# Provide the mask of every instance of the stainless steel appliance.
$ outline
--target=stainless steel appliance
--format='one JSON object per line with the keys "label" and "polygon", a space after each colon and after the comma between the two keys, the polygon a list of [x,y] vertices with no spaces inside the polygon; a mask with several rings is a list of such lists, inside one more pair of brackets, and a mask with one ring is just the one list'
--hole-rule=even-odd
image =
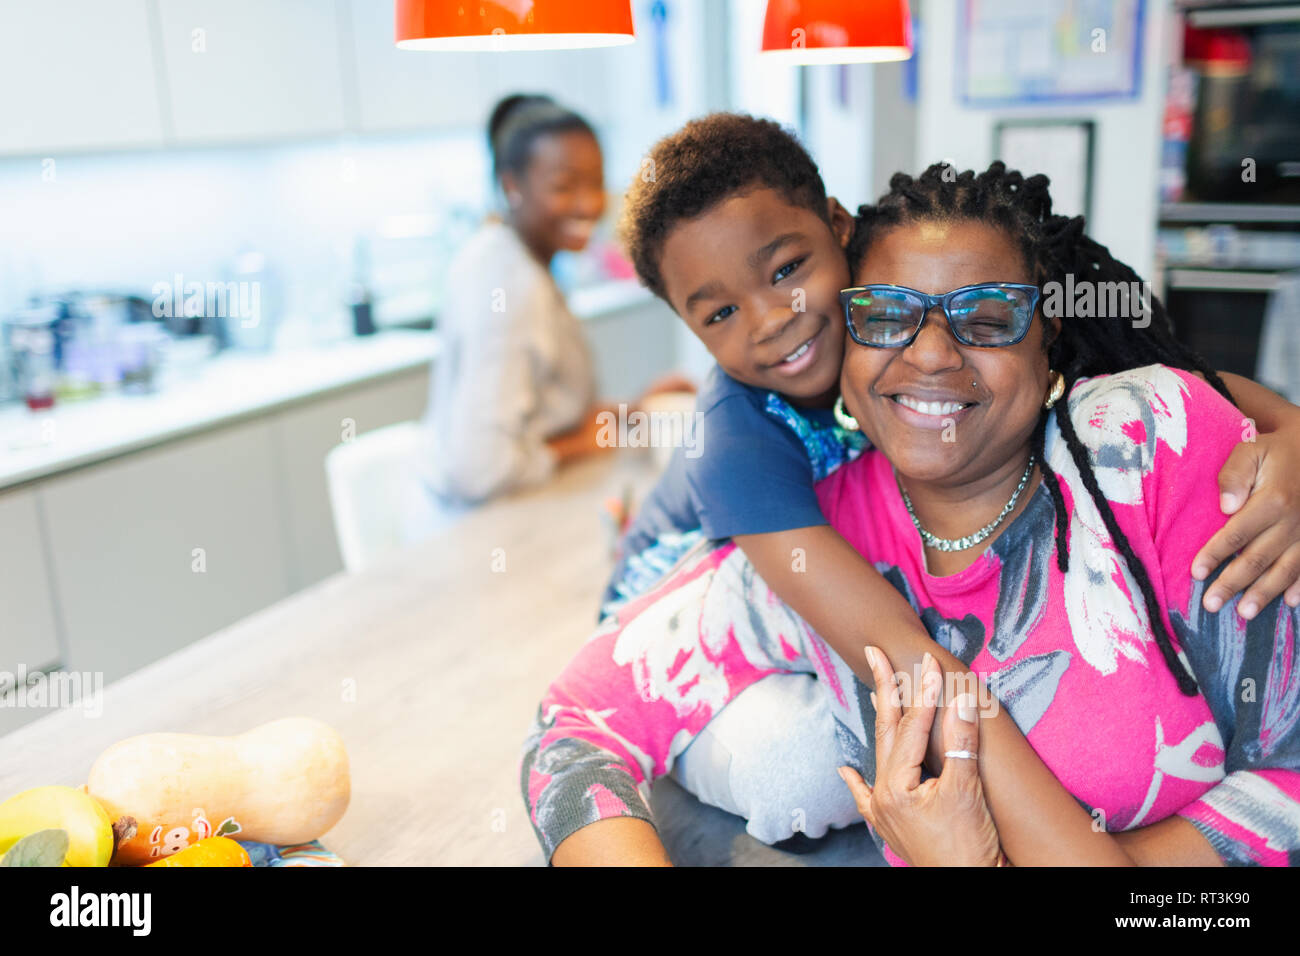
{"label": "stainless steel appliance", "polygon": [[1300,3],[1218,3],[1181,3],[1186,25],[1183,41],[1183,64],[1195,74],[1195,100],[1186,160],[1186,180],[1190,194],[1200,201],[1300,202]]}

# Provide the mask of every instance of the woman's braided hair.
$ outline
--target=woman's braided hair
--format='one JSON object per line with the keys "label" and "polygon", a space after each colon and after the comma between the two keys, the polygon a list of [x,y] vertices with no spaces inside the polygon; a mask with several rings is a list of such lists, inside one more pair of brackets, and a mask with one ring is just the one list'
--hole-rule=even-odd
{"label": "woman's braided hair", "polygon": [[[1070,274],[1076,286],[1082,283],[1141,283],[1137,274],[1084,232],[1085,218],[1052,215],[1047,176],[1024,176],[998,161],[981,173],[956,171],[947,164],[933,164],[917,178],[899,172],[890,179],[890,191],[875,204],[859,207],[848,257],[855,272],[873,238],[894,225],[924,221],[978,221],[1002,228],[1017,244],[1040,289],[1054,282],[1064,286]],[[1159,298],[1150,296],[1149,324],[1140,328],[1124,315],[1108,315],[1080,320],[1062,316],[1059,334],[1046,343],[1049,364],[1064,376],[1066,395],[1080,378],[1109,374],[1157,363],[1200,373],[1231,402],[1228,388],[1205,360],[1175,339],[1171,321]],[[1149,574],[1134,553],[1097,481],[1087,450],[1073,426],[1066,400],[1054,405],[1057,425],[1084,483],[1141,592],[1160,652],[1184,695],[1198,692],[1195,680],[1178,659],[1157,602]],[[1063,573],[1068,569],[1068,516],[1059,478],[1045,459],[1044,440],[1049,411],[1041,413],[1030,441],[1054,504],[1057,563]]]}

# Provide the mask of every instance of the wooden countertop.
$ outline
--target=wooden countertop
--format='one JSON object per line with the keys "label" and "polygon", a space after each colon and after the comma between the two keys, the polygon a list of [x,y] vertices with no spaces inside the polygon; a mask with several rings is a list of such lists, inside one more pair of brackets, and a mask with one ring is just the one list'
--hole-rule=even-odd
{"label": "wooden countertop", "polygon": [[[653,479],[645,454],[622,450],[565,468],[548,487],[485,507],[438,538],[403,553],[358,576],[337,575],[105,687],[99,717],[77,707],[53,712],[0,739],[0,799],[37,784],[82,784],[96,756],[115,741],[140,733],[163,731],[231,735],[279,717],[304,714],[327,722],[341,733],[350,754],[352,794],[348,812],[322,841],[352,865],[541,865],[543,858],[527,818],[517,779],[522,741],[544,689],[594,628],[598,598],[610,568],[599,504],[630,481],[643,490]],[[503,549],[505,571],[493,571],[494,549]]]}

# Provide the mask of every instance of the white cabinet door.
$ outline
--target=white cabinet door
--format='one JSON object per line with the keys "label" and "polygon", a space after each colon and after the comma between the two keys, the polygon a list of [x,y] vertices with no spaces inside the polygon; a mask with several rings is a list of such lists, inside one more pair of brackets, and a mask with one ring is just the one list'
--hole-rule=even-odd
{"label": "white cabinet door", "polygon": [[31,488],[0,494],[0,687],[13,688],[4,698],[0,711],[0,737],[68,702],[48,689],[42,695],[31,697],[16,692],[17,681],[55,669],[60,665],[59,640],[55,615],[55,593],[49,580],[49,566],[36,503],[36,493]]}
{"label": "white cabinet door", "polygon": [[164,0],[160,4],[162,56],[176,139],[180,142],[211,142],[270,139],[340,133],[346,127],[337,7],[327,0]]}
{"label": "white cabinet door", "polygon": [[[31,488],[0,494],[0,673],[0,685],[13,688],[19,680],[56,669],[60,662],[53,586],[48,573],[47,552],[41,531],[36,494]],[[11,691],[0,708],[0,736],[48,713],[54,707],[69,703],[47,685],[45,693],[31,697]]]}
{"label": "white cabinet door", "polygon": [[344,29],[355,52],[359,129],[364,132],[442,127],[457,128],[484,126],[493,101],[479,89],[479,69],[488,54],[411,51],[397,49],[394,42],[394,4],[372,0],[347,0]]}
{"label": "white cabinet door", "polygon": [[59,598],[68,670],[102,672],[106,684],[289,594],[286,552],[270,422],[262,420],[213,431],[51,479],[39,486]]}
{"label": "white cabinet door", "polygon": [[37,153],[45,156],[59,151],[123,147],[158,147],[164,139],[150,34],[149,11],[146,0],[9,0],[0,5],[0,153]]}
{"label": "white cabinet door", "polygon": [[648,299],[585,321],[582,326],[591,346],[597,373],[599,396],[602,400],[632,401],[656,378],[677,368],[677,345],[673,333],[682,323],[663,302],[657,299]]}
{"label": "white cabinet door", "polygon": [[515,51],[486,54],[480,69],[479,91],[485,102],[482,121],[486,124],[486,113],[499,98],[511,93],[538,93],[550,95],[562,105],[576,111],[595,126],[603,125],[610,118],[612,107],[610,91],[613,72],[627,47],[549,51]]}
{"label": "white cabinet door", "polygon": [[35,492],[29,489],[0,495],[0,584],[0,671],[16,675],[20,664],[30,673],[59,663],[59,651],[56,633],[53,593],[48,573],[46,550],[41,534]]}
{"label": "white cabinet door", "polygon": [[383,382],[361,387],[280,413],[274,417],[275,439],[279,449],[285,492],[285,513],[293,590],[303,588],[343,569],[329,499],[324,462],[326,453],[341,442],[345,428],[357,435],[383,426],[422,417],[428,399],[429,373],[427,368],[412,371]]}

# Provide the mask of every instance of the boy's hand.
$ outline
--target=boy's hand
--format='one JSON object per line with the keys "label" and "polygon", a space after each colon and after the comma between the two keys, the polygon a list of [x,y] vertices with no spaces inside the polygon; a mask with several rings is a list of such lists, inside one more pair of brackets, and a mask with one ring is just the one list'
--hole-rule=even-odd
{"label": "boy's hand", "polygon": [[1238,613],[1249,620],[1281,593],[1290,607],[1300,606],[1300,425],[1292,424],[1270,433],[1258,434],[1255,441],[1238,443],[1218,476],[1223,512],[1233,516],[1204,546],[1193,561],[1192,576],[1200,581],[1227,559],[1233,559],[1203,596],[1203,606],[1212,613],[1220,609],[1234,594],[1249,588],[1237,606]]}

